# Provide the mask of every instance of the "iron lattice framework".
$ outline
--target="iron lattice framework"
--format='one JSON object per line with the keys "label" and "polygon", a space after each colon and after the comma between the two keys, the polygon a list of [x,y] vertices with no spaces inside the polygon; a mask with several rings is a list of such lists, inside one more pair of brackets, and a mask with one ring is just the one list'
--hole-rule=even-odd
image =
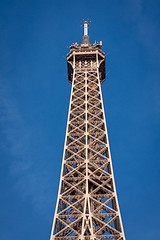
{"label": "iron lattice framework", "polygon": [[118,202],[114,179],[111,157],[108,139],[101,89],[101,84],[105,79],[105,55],[101,50],[101,43],[90,45],[88,39],[88,34],[86,33],[83,38],[83,44],[80,45],[76,44],[71,45],[70,52],[67,56],[68,72],[68,77],[72,85],[67,127],[63,158],[60,182],[58,197],[55,212],[50,240],[95,240],[99,239],[101,240],[108,239],[125,240],[122,222]]}

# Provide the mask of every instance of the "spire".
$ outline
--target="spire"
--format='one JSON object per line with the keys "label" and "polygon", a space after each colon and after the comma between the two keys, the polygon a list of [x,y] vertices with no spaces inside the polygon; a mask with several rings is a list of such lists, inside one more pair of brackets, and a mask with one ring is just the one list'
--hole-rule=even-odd
{"label": "spire", "polygon": [[83,21],[84,30],[83,43],[83,44],[88,45],[89,44],[89,40],[88,31],[89,20],[87,21]]}

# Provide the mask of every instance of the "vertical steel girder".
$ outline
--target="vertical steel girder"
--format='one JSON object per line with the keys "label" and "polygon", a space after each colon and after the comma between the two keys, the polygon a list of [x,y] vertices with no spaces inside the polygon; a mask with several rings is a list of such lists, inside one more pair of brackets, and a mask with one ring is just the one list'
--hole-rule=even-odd
{"label": "vertical steel girder", "polygon": [[70,82],[72,82],[72,86],[65,142],[62,165],[59,189],[52,230],[50,240],[101,240],[110,239],[121,240],[125,240],[125,237],[118,202],[114,178],[110,151],[106,124],[100,83],[104,81],[103,77],[105,70],[105,55],[103,56],[98,48],[87,53],[80,47],[78,47],[79,50],[73,48],[67,60],[69,65]]}

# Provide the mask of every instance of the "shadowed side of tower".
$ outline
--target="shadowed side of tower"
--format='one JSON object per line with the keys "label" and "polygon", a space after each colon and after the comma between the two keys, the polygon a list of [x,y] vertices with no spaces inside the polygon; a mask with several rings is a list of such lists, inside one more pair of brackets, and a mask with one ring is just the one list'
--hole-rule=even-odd
{"label": "shadowed side of tower", "polygon": [[84,33],[82,45],[74,44],[70,46],[70,52],[67,56],[68,75],[68,79],[72,86],[65,142],[62,165],[59,189],[53,224],[50,240],[79,240],[103,240],[108,239],[125,240],[125,237],[120,213],[115,185],[110,151],[102,97],[101,88],[101,84],[105,79],[105,55],[101,50],[102,43],[90,44],[88,34],[88,22],[84,20]]}

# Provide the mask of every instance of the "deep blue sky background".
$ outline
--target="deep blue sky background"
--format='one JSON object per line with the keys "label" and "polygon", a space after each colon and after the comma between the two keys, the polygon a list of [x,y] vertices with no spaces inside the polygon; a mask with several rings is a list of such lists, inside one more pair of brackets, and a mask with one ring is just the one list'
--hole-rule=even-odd
{"label": "deep blue sky background", "polygon": [[159,204],[160,193],[159,189],[160,177],[160,149],[159,145],[160,131],[160,20],[159,10],[160,1],[138,0],[67,1],[39,0],[6,0],[1,2],[0,16],[0,143],[0,240],[36,239],[40,240],[49,239],[57,195],[59,180],[71,86],[67,80],[66,55],[69,51],[69,46],[74,42],[81,43],[83,31],[81,27],[81,20],[87,18],[91,19],[91,26],[89,30],[90,42],[103,40],[103,52],[109,53],[107,57],[107,81],[103,83],[102,89],[112,155],[117,191],[127,240],[143,240],[160,239],[159,222],[160,209]]}

